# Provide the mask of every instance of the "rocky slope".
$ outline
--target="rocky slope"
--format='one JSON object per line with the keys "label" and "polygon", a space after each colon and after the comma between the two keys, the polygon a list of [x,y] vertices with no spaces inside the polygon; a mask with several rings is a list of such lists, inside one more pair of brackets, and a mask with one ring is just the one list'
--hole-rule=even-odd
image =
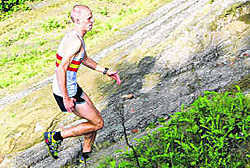
{"label": "rocky slope", "polygon": [[[245,89],[249,90],[250,52],[250,40],[249,21],[245,17],[249,19],[250,10],[249,1],[245,0],[226,0],[228,1],[217,0],[213,2],[208,0],[175,0],[153,13],[148,17],[124,29],[122,33],[126,33],[127,31],[134,30],[134,34],[97,54],[94,58],[98,60],[105,57],[109,58],[119,53],[111,62],[118,65],[123,83],[120,88],[111,85],[105,86],[100,90],[104,93],[112,90],[112,94],[102,103],[107,105],[102,112],[105,122],[105,126],[103,130],[99,131],[95,146],[95,152],[88,164],[95,167],[100,158],[109,154],[120,146],[125,146],[119,141],[123,135],[119,114],[120,110],[118,105],[122,103],[124,107],[125,123],[128,130],[138,129],[141,133],[149,123],[154,122],[160,117],[166,118],[175,112],[180,110],[181,104],[188,105],[191,103],[206,90],[215,91],[223,91],[228,86],[233,84],[237,81],[244,81]],[[21,152],[14,158],[6,158],[0,166],[21,167],[60,167],[70,164],[75,163],[80,151],[80,145],[83,140],[82,138],[72,138],[64,141],[59,153],[60,158],[56,160],[48,156],[47,150],[44,143],[37,144],[25,151]],[[132,93],[134,97],[133,99],[122,101],[121,96]],[[118,143],[114,146],[104,149],[114,143]]]}

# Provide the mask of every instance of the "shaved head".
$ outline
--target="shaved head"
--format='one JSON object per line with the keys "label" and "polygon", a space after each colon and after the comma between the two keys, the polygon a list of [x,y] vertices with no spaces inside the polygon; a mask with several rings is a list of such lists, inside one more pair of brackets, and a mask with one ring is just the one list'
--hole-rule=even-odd
{"label": "shaved head", "polygon": [[89,11],[90,11],[89,7],[85,5],[75,5],[72,10],[71,13],[71,18],[73,22],[74,24],[78,18],[79,20],[80,15],[85,13]]}

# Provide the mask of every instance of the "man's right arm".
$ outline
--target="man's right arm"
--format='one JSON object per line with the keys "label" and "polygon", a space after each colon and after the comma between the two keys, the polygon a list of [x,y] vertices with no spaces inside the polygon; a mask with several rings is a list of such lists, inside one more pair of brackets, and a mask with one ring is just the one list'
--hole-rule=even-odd
{"label": "man's right arm", "polygon": [[74,109],[74,104],[73,99],[70,98],[67,91],[66,82],[66,73],[67,69],[76,53],[78,52],[81,46],[81,42],[79,39],[75,38],[72,38],[68,40],[67,41],[64,48],[63,53],[64,54],[61,62],[57,68],[56,73],[57,79],[59,86],[60,89],[63,96],[65,108],[66,108],[68,112],[72,112]]}

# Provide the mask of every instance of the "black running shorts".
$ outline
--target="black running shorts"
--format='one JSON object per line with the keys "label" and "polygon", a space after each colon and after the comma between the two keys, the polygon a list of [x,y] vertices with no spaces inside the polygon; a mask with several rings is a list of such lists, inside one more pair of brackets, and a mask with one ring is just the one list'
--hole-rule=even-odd
{"label": "black running shorts", "polygon": [[[82,93],[83,95],[83,91],[81,87],[77,84],[77,92],[75,96],[72,97],[76,99],[75,105],[78,104],[82,104],[86,102],[83,98],[81,98]],[[62,112],[67,112],[67,111],[64,105],[63,101],[63,97],[57,95],[53,93],[55,99],[58,105]]]}

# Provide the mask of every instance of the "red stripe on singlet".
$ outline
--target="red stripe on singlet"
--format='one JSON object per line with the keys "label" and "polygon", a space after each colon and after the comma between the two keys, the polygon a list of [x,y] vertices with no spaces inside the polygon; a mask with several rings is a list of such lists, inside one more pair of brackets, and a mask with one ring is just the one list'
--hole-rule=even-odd
{"label": "red stripe on singlet", "polygon": [[[78,65],[82,64],[81,63],[81,61],[77,61],[73,60],[72,59],[71,64]],[[77,72],[78,68],[74,68],[68,67],[67,70]],[[56,54],[56,58],[60,61],[62,60],[62,57],[58,54]],[[60,66],[59,65],[57,61],[56,62],[56,67]]]}
{"label": "red stripe on singlet", "polygon": [[[71,64],[80,65],[81,63],[81,61],[77,61],[73,60],[72,59]],[[62,57],[58,54],[56,54],[57,59],[61,61],[62,59]]]}
{"label": "red stripe on singlet", "polygon": [[[80,65],[81,63],[81,61],[78,61],[72,60],[71,64]],[[74,68],[68,67],[67,70],[77,72],[78,70],[78,68]],[[56,54],[57,59],[61,61],[62,59],[62,57],[58,54]],[[59,65],[57,61],[56,63],[56,67],[60,66]]]}
{"label": "red stripe on singlet", "polygon": [[81,63],[81,61],[77,61],[73,60],[72,59],[71,64],[80,65]]}
{"label": "red stripe on singlet", "polygon": [[78,70],[78,68],[74,68],[68,67],[67,70],[77,72]]}
{"label": "red stripe on singlet", "polygon": [[56,54],[56,56],[58,60],[62,60],[62,57],[58,54]]}

